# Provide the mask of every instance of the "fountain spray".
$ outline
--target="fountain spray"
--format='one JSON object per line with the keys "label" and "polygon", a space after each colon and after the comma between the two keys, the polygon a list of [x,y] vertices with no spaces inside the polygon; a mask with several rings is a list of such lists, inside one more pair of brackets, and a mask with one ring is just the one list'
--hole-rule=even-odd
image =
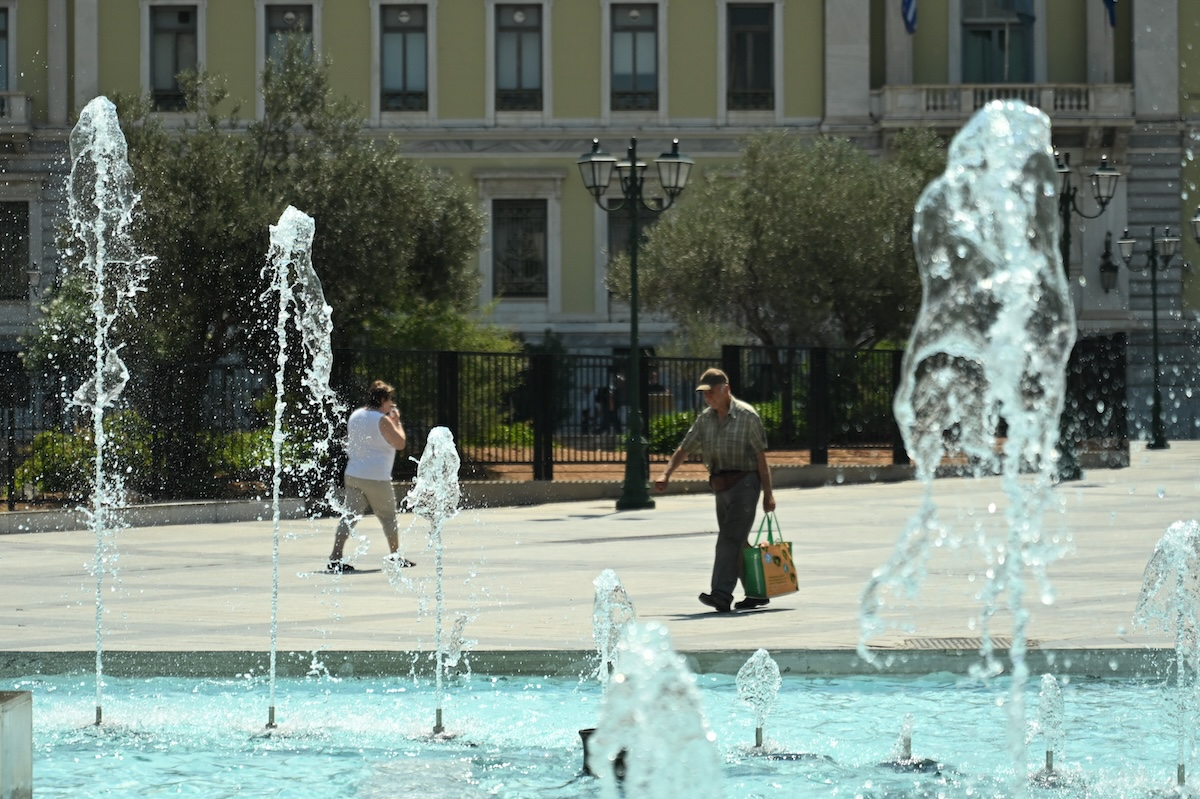
{"label": "fountain spray", "polygon": [[460,458],[455,447],[453,436],[448,428],[438,426],[430,431],[424,452],[419,460],[416,479],[405,501],[412,510],[431,524],[430,537],[435,550],[436,601],[435,630],[436,714],[433,735],[444,734],[443,718],[443,672],[446,655],[443,649],[442,624],[444,609],[442,524],[457,514],[460,496],[458,477]]}
{"label": "fountain spray", "polygon": [[1158,542],[1144,572],[1143,583],[1133,618],[1135,624],[1151,631],[1156,630],[1174,634],[1176,684],[1175,688],[1178,746],[1177,769],[1177,786],[1183,786],[1186,781],[1186,754],[1195,744],[1195,731],[1200,718],[1200,638],[1200,522],[1192,520],[1174,522]]}
{"label": "fountain spray", "polygon": [[83,256],[78,266],[84,276],[92,329],[93,375],[75,391],[71,402],[91,416],[94,444],[91,503],[85,514],[97,540],[92,568],[96,581],[96,701],[95,724],[102,723],[103,645],[103,578],[115,559],[111,539],[124,524],[117,510],[126,504],[123,475],[105,465],[107,439],[104,424],[106,410],[113,407],[129,380],[129,372],[119,353],[121,346],[110,339],[114,324],[126,313],[135,313],[135,296],[144,290],[152,257],[138,254],[129,229],[139,197],[134,190],[133,174],[127,160],[127,144],[119,126],[115,107],[107,98],[97,97],[85,106],[70,136],[72,167],[67,184],[68,207],[73,233],[82,246]]}
{"label": "fountain spray", "polygon": [[[311,262],[311,249],[316,225],[311,217],[290,206],[280,216],[278,224],[270,226],[270,243],[263,275],[269,285],[260,297],[264,307],[277,300],[275,327],[276,345],[275,399],[272,437],[272,507],[273,529],[270,649],[270,696],[267,729],[276,728],[275,704],[277,649],[280,523],[280,505],[283,469],[283,446],[287,438],[284,428],[286,366],[288,361],[288,334],[292,321],[299,330],[306,359],[301,382],[308,399],[316,429],[324,429],[324,437],[314,440],[312,458],[291,466],[303,474],[317,471],[328,454],[334,419],[345,411],[329,384],[332,365],[330,342],[332,330],[331,309],[325,302],[322,287]],[[339,505],[330,482],[323,481],[327,487],[326,500],[335,507]]]}
{"label": "fountain spray", "polygon": [[736,677],[738,697],[754,709],[756,719],[755,748],[763,748],[765,720],[774,703],[782,683],[780,671],[777,664],[770,656],[767,650],[759,648],[739,670]]}
{"label": "fountain spray", "polygon": [[1039,726],[1045,740],[1045,775],[1054,774],[1054,753],[1063,744],[1063,720],[1064,710],[1062,694],[1056,679],[1051,674],[1044,674],[1042,678],[1039,706]]}
{"label": "fountain spray", "polygon": [[605,688],[614,670],[619,643],[627,625],[636,621],[636,613],[633,603],[615,571],[611,569],[605,569],[594,580],[593,635],[599,657],[596,675]]}
{"label": "fountain spray", "polygon": [[[1043,604],[1054,600],[1045,569],[1068,550],[1068,542],[1043,533],[1042,518],[1051,501],[1057,458],[1058,425],[1065,391],[1065,370],[1076,334],[1069,290],[1058,248],[1057,187],[1048,116],[1018,101],[994,102],[978,111],[953,140],[945,173],[926,188],[915,208],[913,240],[922,282],[922,305],[906,351],[894,411],[908,451],[925,486],[924,502],[902,535],[889,562],[875,571],[861,597],[859,653],[867,660],[875,660],[865,642],[883,626],[878,616],[887,592],[915,596],[932,548],[969,543],[938,520],[932,497],[933,477],[946,454],[957,451],[966,455],[977,476],[1000,473],[1008,501],[1005,534],[992,537],[984,525],[978,525],[971,540],[985,559],[981,649],[990,675],[998,672],[989,626],[1003,595],[1013,623],[1008,739],[1015,774],[1024,774],[1024,689],[1028,676],[1025,654],[1029,613],[1024,604],[1027,569],[1037,579]],[[998,449],[997,429],[1003,419],[1008,432]]]}

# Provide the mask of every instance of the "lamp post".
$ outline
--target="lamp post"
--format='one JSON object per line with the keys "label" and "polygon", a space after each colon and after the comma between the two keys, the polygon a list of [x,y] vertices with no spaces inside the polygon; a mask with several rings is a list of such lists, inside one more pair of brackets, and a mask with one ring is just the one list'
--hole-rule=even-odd
{"label": "lamp post", "polygon": [[[1086,214],[1077,204],[1077,188],[1073,184],[1073,175],[1070,165],[1069,153],[1063,153],[1061,159],[1056,151],[1056,171],[1061,179],[1058,201],[1061,226],[1060,241],[1060,251],[1065,277],[1070,280],[1071,221],[1073,214],[1085,219],[1094,219],[1102,215],[1115,195],[1120,173],[1109,165],[1106,156],[1102,157],[1101,164],[1090,176],[1093,197],[1098,207],[1094,214]],[[1060,419],[1059,456],[1057,475],[1059,480],[1077,480],[1083,475],[1075,454],[1075,442],[1077,426],[1076,411],[1071,402],[1070,377],[1068,365],[1067,395]]]}
{"label": "lamp post", "polygon": [[1148,257],[1145,266],[1135,269],[1132,265],[1133,251],[1137,241],[1130,237],[1128,229],[1125,230],[1124,237],[1118,241],[1119,252],[1127,267],[1133,271],[1140,272],[1148,268],[1151,277],[1153,387],[1151,437],[1147,445],[1148,449],[1165,449],[1169,447],[1162,416],[1160,378],[1161,368],[1159,350],[1157,298],[1157,272],[1166,270],[1177,251],[1180,239],[1170,235],[1170,229],[1166,227],[1164,237],[1156,239],[1156,229],[1152,227]]}
{"label": "lamp post", "polygon": [[[630,357],[626,383],[630,398],[630,417],[627,428],[625,473],[622,494],[617,503],[617,510],[653,508],[655,504],[649,495],[648,484],[647,443],[643,436],[640,372],[640,351],[638,326],[638,250],[641,235],[639,209],[644,208],[655,213],[660,213],[670,207],[686,186],[694,161],[679,152],[679,141],[674,140],[671,152],[663,154],[655,160],[661,186],[667,197],[652,206],[643,195],[645,164],[637,159],[636,138],[631,138],[626,160],[621,161],[600,150],[598,138],[593,140],[592,149],[577,161],[584,185],[593,196],[598,206],[607,213],[627,212],[630,224],[629,241],[630,263]],[[615,168],[619,177],[622,200],[609,208],[604,200]]]}

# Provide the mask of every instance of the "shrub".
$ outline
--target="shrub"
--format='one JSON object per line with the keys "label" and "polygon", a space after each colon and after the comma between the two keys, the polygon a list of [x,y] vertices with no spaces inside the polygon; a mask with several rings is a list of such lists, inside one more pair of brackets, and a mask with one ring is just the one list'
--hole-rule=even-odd
{"label": "shrub", "polygon": [[695,412],[677,412],[656,415],[650,419],[649,453],[670,455],[676,449],[695,419]]}
{"label": "shrub", "polygon": [[[96,453],[93,430],[88,428],[72,433],[60,431],[47,431],[34,436],[28,457],[16,468],[15,479],[18,486],[33,485],[38,492],[58,494],[77,499],[88,496],[92,490],[94,461]],[[143,417],[133,411],[123,411],[105,416],[104,428],[107,441],[105,449],[106,460],[105,469],[111,473],[123,472],[130,477],[130,487],[137,488],[137,480],[150,474],[152,468],[149,441],[152,430]]]}

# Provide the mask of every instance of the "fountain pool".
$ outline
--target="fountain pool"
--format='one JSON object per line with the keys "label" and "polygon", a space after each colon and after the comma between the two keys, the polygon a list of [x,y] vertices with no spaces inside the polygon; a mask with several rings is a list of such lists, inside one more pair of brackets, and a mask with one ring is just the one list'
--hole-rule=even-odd
{"label": "fountain pool", "polygon": [[[436,692],[430,679],[280,679],[277,729],[268,735],[262,727],[263,677],[210,680],[174,678],[107,678],[106,725],[93,726],[88,699],[95,688],[89,676],[33,676],[3,682],[6,688],[34,692],[34,770],[38,797],[247,796],[320,797],[590,797],[598,795],[596,778],[583,775],[579,729],[591,725],[598,712],[603,688],[591,679],[461,676],[446,697],[451,740],[432,739],[427,732]],[[1007,679],[982,684],[941,673],[918,678],[784,678],[774,708],[766,720],[764,748],[755,750],[755,713],[740,698],[733,675],[697,676],[705,715],[717,736],[727,799],[766,797],[1008,797],[1011,761],[1005,747]],[[1168,722],[1170,699],[1156,682],[1062,678],[1064,748],[1056,756],[1056,767],[1079,782],[1074,788],[1055,788],[1054,796],[1141,797],[1174,789],[1176,740]],[[944,763],[941,772],[906,772],[879,765],[893,758],[906,717],[915,717],[912,755]],[[1027,733],[1031,751],[1039,748],[1041,735],[1032,724]],[[1027,688],[1027,703],[1036,706],[1038,686]],[[806,755],[797,759],[763,757],[771,753]]]}

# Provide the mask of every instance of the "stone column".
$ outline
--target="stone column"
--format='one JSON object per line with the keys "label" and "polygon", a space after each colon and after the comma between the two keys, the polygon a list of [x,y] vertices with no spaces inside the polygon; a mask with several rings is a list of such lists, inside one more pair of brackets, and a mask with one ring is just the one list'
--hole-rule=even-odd
{"label": "stone column", "polygon": [[1114,80],[1114,29],[1109,25],[1107,9],[1102,2],[1088,3],[1086,14],[1086,38],[1087,82],[1091,84],[1112,84]]}
{"label": "stone column", "polygon": [[913,81],[913,36],[908,33],[903,22],[900,0],[890,0],[885,5],[886,74],[885,79],[888,86],[904,86],[911,85]]}
{"label": "stone column", "polygon": [[1178,6],[1178,0],[1140,0],[1133,4],[1133,71],[1136,83],[1135,102],[1135,117],[1139,120],[1179,120],[1179,101]]}
{"label": "stone column", "polygon": [[855,127],[870,123],[870,0],[824,0],[825,26],[825,100],[824,127]]}
{"label": "stone column", "polygon": [[98,0],[75,0],[74,7],[74,92],[75,110],[80,110],[99,94],[98,56],[99,28]]}
{"label": "stone column", "polygon": [[48,20],[47,35],[47,67],[48,71],[47,104],[48,122],[52,125],[66,125],[68,118],[69,66],[68,57],[68,25],[67,0],[48,0],[47,11]]}

